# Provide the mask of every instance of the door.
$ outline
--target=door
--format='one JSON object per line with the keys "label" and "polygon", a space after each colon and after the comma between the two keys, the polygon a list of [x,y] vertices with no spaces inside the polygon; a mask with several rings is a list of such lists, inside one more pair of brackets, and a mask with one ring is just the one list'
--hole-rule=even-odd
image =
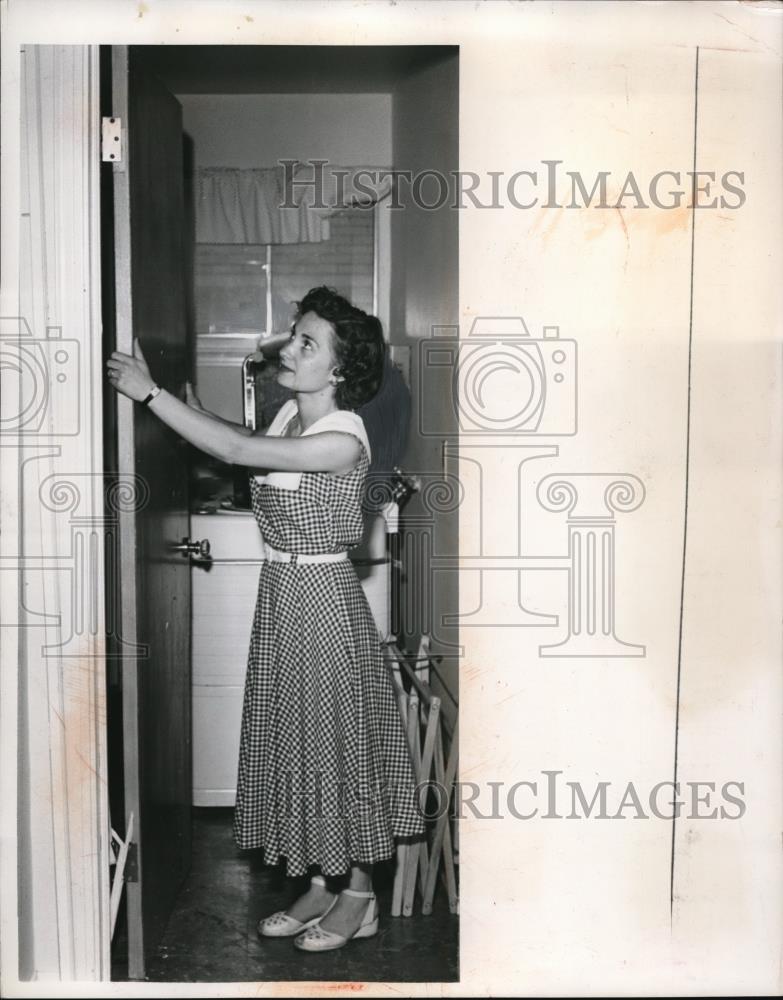
{"label": "door", "polygon": [[[121,660],[125,818],[134,813],[133,862],[126,887],[130,978],[143,978],[146,958],[160,941],[175,897],[189,869],[191,844],[190,564],[187,555],[173,548],[188,536],[188,448],[142,405],[121,397],[116,400],[117,464],[121,482],[134,482],[135,501],[120,511],[120,609],[124,648],[137,643],[136,655]],[[116,318],[116,349],[130,353],[134,335],[138,337],[154,379],[181,398],[188,370],[181,106],[157,79],[144,71],[131,47],[112,48],[112,113],[123,122],[125,148],[113,174]]]}

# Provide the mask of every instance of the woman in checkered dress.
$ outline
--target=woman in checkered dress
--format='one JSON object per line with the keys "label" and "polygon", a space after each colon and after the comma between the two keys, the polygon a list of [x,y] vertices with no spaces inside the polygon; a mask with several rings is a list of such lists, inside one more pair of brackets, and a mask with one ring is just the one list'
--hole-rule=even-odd
{"label": "woman in checkered dress", "polygon": [[144,359],[115,354],[109,364],[113,385],[147,405],[185,438],[218,458],[261,470],[252,483],[253,509],[266,546],[252,631],[244,700],[234,832],[239,848],[261,848],[267,864],[285,858],[289,875],[313,874],[308,891],[289,908],[260,921],[262,936],[292,936],[300,949],[323,952],[377,932],[377,907],[371,884],[372,864],[393,854],[395,837],[421,835],[424,824],[416,805],[411,767],[401,722],[373,616],[346,551],[360,542],[363,530],[362,499],[371,455],[362,419],[353,411],[375,395],[383,372],[384,346],[380,323],[326,287],[311,290],[302,300],[289,342],[281,351],[278,381],[296,394],[284,404],[265,434],[252,435],[205,412],[192,396],[188,406],[164,391],[153,393]]}

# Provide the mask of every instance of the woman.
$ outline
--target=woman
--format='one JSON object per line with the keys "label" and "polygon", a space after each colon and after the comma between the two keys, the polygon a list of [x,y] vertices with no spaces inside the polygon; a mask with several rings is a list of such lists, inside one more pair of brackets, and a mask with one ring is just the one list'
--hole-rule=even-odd
{"label": "woman", "polygon": [[291,937],[299,949],[324,952],[377,932],[377,906],[371,883],[372,864],[393,854],[395,837],[421,835],[424,823],[417,808],[407,747],[374,619],[346,551],[361,541],[363,490],[371,452],[362,420],[353,410],[374,396],[382,377],[385,350],[380,323],[327,287],[318,287],[303,298],[288,343],[280,352],[279,383],[294,391],[264,434],[253,434],[204,411],[191,392],[186,404],[154,384],[136,343],[134,358],[115,351],[108,363],[109,379],[118,391],[149,406],[153,413],[190,443],[224,461],[264,470],[251,481],[253,506],[267,553],[261,570],[245,687],[234,833],[239,848],[263,848],[265,862],[276,865],[283,856],[292,877],[317,869],[307,892],[290,907],[259,922],[262,936]]}

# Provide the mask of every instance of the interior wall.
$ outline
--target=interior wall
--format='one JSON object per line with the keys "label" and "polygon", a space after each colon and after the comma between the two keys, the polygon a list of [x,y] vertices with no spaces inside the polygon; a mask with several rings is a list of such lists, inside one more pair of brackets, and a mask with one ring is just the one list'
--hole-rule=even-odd
{"label": "interior wall", "polygon": [[[449,397],[428,395],[428,377],[420,362],[419,345],[433,335],[434,327],[458,327],[458,213],[449,207],[452,197],[439,209],[426,209],[413,203],[409,185],[402,181],[398,190],[399,210],[391,209],[391,258],[390,343],[410,346],[413,416],[404,469],[421,477],[423,489],[411,499],[404,512],[406,565],[402,604],[407,645],[414,647],[422,631],[433,635],[433,649],[444,655],[439,677],[452,697],[444,697],[444,712],[452,718],[457,690],[457,629],[443,620],[445,616],[457,613],[458,579],[456,570],[433,572],[427,564],[431,553],[458,555],[458,513],[450,500],[436,511],[426,488],[456,471],[456,462],[444,468],[443,440],[456,440],[456,417]],[[395,170],[418,172],[432,169],[446,177],[459,166],[459,64],[456,52],[406,78],[394,91],[392,116],[393,160]],[[422,200],[432,203],[437,200],[437,187],[422,186]]]}
{"label": "interior wall", "polygon": [[175,94],[183,107],[183,128],[194,139],[196,167],[224,166],[240,168],[267,167],[275,166],[279,159],[326,159],[333,163],[355,165],[387,165],[391,159],[391,95],[387,94],[281,94],[218,95]]}
{"label": "interior wall", "polygon": [[[104,532],[111,531],[104,510],[102,467],[102,367],[98,255],[84,250],[99,246],[99,162],[98,47],[28,45],[21,52],[20,175],[18,305],[14,340],[3,342],[4,351],[18,360],[22,409],[15,409],[13,396],[4,410],[6,441],[13,443],[18,469],[18,502],[23,514],[13,556],[23,598],[3,624],[18,628],[18,811],[18,970],[20,979],[86,981],[108,978],[109,832],[105,731],[99,721],[105,718]],[[3,955],[9,977],[17,962]]]}

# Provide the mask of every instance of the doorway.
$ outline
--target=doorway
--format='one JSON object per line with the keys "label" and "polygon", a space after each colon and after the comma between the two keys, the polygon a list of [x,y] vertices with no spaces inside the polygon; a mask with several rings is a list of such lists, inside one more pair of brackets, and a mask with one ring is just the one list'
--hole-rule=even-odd
{"label": "doorway", "polygon": [[[154,376],[182,395],[185,379],[198,380],[207,407],[229,419],[240,419],[239,363],[250,339],[276,325],[275,276],[283,304],[308,290],[312,275],[331,267],[327,282],[352,297],[367,295],[386,326],[389,343],[409,353],[415,413],[404,465],[414,471],[438,468],[431,440],[416,433],[416,343],[434,327],[458,322],[456,212],[410,209],[407,214],[373,214],[374,267],[358,276],[337,253],[338,244],[354,250],[364,239],[343,203],[302,224],[320,227],[310,242],[203,237],[210,224],[197,209],[196,183],[209,175],[272,168],[286,160],[316,167],[407,169],[457,170],[458,51],[451,47],[152,46],[101,50],[102,115],[118,115],[118,98],[128,121],[127,176],[118,187],[119,163],[104,178],[102,198],[104,350],[124,349],[140,328]],[[110,789],[113,823],[123,835],[131,811],[137,826],[124,902],[113,949],[113,978],[211,981],[309,978],[293,955],[264,952],[252,928],[264,913],[285,906],[296,892],[279,875],[233,847],[225,788],[210,807],[193,803],[193,761],[213,757],[200,751],[200,731],[236,725],[238,684],[193,674],[190,641],[202,638],[194,623],[192,579],[205,571],[181,547],[202,540],[194,498],[180,489],[189,481],[193,487],[194,453],[140,417],[107,400],[106,468],[121,481],[129,474],[139,489],[132,536],[120,540],[119,578],[106,597],[115,614],[107,676]],[[444,902],[431,916],[389,920],[382,940],[335,959],[336,978],[401,980],[438,981],[456,979],[457,927]],[[219,309],[221,276],[242,271],[249,279],[243,317],[203,322],[204,302],[196,283],[208,272],[217,281],[211,307]],[[403,604],[411,608],[426,602],[419,572],[410,573]],[[218,675],[230,657],[243,662],[250,621],[229,656],[216,655]],[[439,596],[451,612],[456,608],[456,576],[450,583],[439,578]],[[456,704],[456,669],[446,664],[439,679]],[[217,689],[222,689],[206,728],[198,714]],[[380,901],[389,892],[394,871],[378,872]],[[442,516],[439,530],[456,539],[456,516]],[[390,267],[378,269],[378,243],[385,240]],[[440,254],[416,261],[434,235]],[[158,298],[162,259],[173,270]],[[427,620],[409,623],[411,638],[427,630]],[[182,218],[170,218],[170,204],[181,198]],[[138,666],[134,677],[125,667],[129,650]],[[324,978],[322,963],[311,978]]]}

